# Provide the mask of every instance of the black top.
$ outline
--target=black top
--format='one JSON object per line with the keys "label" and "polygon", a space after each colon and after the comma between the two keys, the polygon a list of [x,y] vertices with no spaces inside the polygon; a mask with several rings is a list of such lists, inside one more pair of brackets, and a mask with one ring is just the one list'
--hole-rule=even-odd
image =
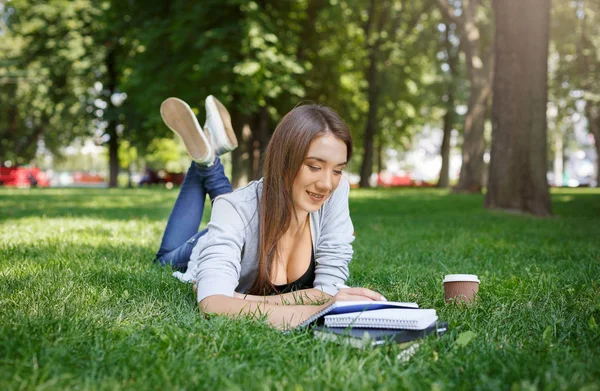
{"label": "black top", "polygon": [[313,249],[311,252],[311,261],[309,266],[306,272],[299,278],[294,282],[282,285],[274,285],[275,290],[276,290],[275,294],[279,294],[306,289],[314,288],[313,287],[315,276],[316,263]]}

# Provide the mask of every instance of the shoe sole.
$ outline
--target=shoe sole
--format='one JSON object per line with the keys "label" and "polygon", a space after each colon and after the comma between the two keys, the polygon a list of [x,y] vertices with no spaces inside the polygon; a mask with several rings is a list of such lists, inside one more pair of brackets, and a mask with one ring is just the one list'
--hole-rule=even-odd
{"label": "shoe sole", "polygon": [[209,142],[202,131],[197,119],[189,105],[180,99],[171,97],[162,102],[160,109],[161,116],[165,124],[174,132],[180,136],[184,143],[188,152],[194,161],[204,164],[208,164],[212,162],[212,153]]}
{"label": "shoe sole", "polygon": [[223,146],[225,150],[221,149],[215,152],[219,155],[232,150],[238,147],[238,142],[232,127],[231,121],[231,117],[228,111],[222,103],[218,99],[211,95],[206,98],[206,105],[207,115],[214,116],[217,125],[216,134],[211,133],[211,137],[215,138],[213,145]]}

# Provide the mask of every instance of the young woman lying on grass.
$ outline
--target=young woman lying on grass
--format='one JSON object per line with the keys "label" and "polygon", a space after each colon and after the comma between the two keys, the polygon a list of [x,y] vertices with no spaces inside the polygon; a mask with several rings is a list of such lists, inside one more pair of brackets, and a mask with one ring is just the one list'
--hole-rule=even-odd
{"label": "young woman lying on grass", "polygon": [[[263,178],[233,192],[217,155],[236,149],[237,143],[228,112],[218,100],[211,96],[206,99],[207,118],[204,133],[187,103],[175,98],[168,98],[161,106],[161,114],[167,126],[182,138],[193,160],[168,221],[155,261],[186,271],[173,273],[182,281],[194,282],[200,309],[205,312],[229,315],[264,315],[269,323],[280,328],[294,327],[318,312],[333,301],[352,300],[383,300],[379,293],[363,288],[338,289],[335,284],[343,284],[348,277],[348,264],[352,256],[353,227],[349,214],[348,202],[349,184],[341,174],[352,152],[352,140],[348,128],[332,109],[317,105],[303,105],[292,110],[280,121],[268,145],[264,161]],[[212,214],[207,229],[198,232],[207,192],[213,204]]]}

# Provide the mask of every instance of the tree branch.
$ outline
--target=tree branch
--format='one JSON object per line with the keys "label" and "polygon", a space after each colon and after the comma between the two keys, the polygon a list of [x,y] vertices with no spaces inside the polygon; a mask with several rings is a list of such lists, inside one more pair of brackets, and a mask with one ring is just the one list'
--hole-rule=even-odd
{"label": "tree branch", "polygon": [[476,17],[476,13],[478,5],[478,1],[476,0],[462,0],[462,8],[464,16],[465,21],[471,21],[475,22]]}
{"label": "tree branch", "polygon": [[370,32],[375,12],[375,0],[371,0],[370,6],[369,8],[367,20],[364,25],[363,29],[365,33],[365,37],[368,42],[369,38]]}

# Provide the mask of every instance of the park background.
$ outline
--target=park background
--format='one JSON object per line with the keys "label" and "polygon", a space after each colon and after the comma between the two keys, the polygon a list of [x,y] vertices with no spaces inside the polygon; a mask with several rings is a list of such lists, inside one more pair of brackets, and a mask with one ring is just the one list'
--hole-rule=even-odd
{"label": "park background", "polygon": [[[418,0],[182,1],[0,0],[0,166],[3,186],[0,190],[0,389],[325,389],[599,389],[600,301],[600,194],[597,188],[600,139],[600,3],[591,0],[557,1]],[[349,284],[376,289],[392,300],[416,301],[423,307],[435,308],[451,329],[443,338],[426,340],[409,363],[397,361],[398,346],[360,351],[315,341],[309,331],[283,335],[258,322],[200,316],[191,290],[151,263],[177,192],[177,186],[136,187],[146,168],[181,176],[190,162],[179,140],[162,123],[158,108],[165,98],[176,95],[189,103],[203,124],[205,96],[213,93],[229,109],[241,147],[224,158],[234,187],[261,176],[261,155],[280,117],[300,102],[316,102],[333,107],[351,127],[357,150],[346,172],[353,184],[350,206],[357,237]],[[478,274],[483,284],[478,305],[466,308],[444,304],[441,280],[446,273]]]}
{"label": "park background", "polygon": [[[241,147],[226,159],[234,187],[261,176],[260,157],[279,118],[300,102],[324,103],[336,109],[352,128],[358,152],[349,166],[353,181],[363,186],[398,183],[456,184],[456,190],[478,192],[486,187],[491,158],[493,118],[519,117],[512,107],[500,103],[513,101],[529,112],[535,100],[542,102],[547,123],[516,128],[509,138],[525,140],[534,136],[531,154],[539,156],[531,168],[521,153],[496,158],[515,161],[510,176],[538,176],[542,170],[552,185],[596,186],[598,182],[598,154],[600,125],[598,3],[593,1],[567,1],[538,3],[547,20],[535,21],[539,34],[506,25],[515,35],[494,36],[494,15],[491,1],[329,1],[325,0],[285,1],[212,1],[190,2],[168,1],[44,1],[1,1],[0,6],[0,161],[4,167],[26,165],[44,170],[53,184],[70,184],[69,172],[93,173],[110,186],[136,184],[146,168],[182,173],[189,163],[179,142],[161,121],[158,108],[165,98],[175,95],[189,102],[203,124],[205,96],[214,94],[229,108]],[[525,59],[531,69],[519,65],[521,77],[508,67],[493,67],[499,55],[542,50],[536,58]],[[514,97],[497,97],[497,111],[492,110],[492,98],[508,79],[524,91],[539,90],[539,97],[527,96],[527,104],[517,103]],[[517,16],[525,14],[516,4],[511,11]],[[513,44],[512,49],[493,43],[497,40]],[[499,19],[513,23],[511,14]]]}

